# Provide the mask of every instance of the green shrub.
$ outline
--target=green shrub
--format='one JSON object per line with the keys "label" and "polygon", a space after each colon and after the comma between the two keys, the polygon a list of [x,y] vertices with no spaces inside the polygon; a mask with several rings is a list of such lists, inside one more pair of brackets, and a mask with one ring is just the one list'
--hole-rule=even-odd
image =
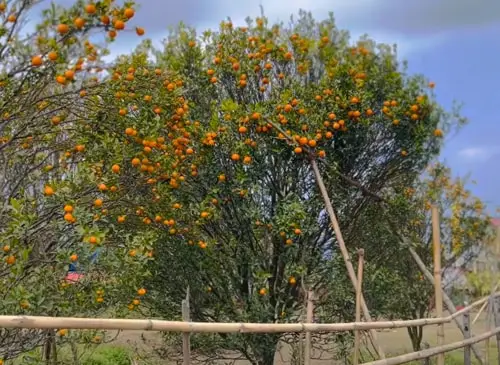
{"label": "green shrub", "polygon": [[119,347],[103,347],[88,357],[83,359],[82,365],[129,365],[131,364],[128,352],[124,349]]}

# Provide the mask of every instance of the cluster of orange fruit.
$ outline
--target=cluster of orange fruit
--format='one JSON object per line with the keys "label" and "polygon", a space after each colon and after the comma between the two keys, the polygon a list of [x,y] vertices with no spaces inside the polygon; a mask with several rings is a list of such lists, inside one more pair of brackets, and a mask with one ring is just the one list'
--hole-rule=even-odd
{"label": "cluster of orange fruit", "polygon": [[16,260],[16,257],[12,254],[11,253],[11,249],[10,245],[4,245],[2,249],[3,252],[7,255],[4,260],[8,265],[12,265],[15,264]]}

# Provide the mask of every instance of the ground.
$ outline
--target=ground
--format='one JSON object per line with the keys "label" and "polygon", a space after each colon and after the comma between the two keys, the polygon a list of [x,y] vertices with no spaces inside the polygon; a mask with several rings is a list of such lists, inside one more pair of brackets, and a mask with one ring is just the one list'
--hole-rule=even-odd
{"label": "ground", "polygon": [[[136,364],[157,363],[160,359],[162,364],[168,363],[153,353],[152,347],[162,344],[158,333],[138,331],[128,331],[120,334],[115,341],[115,345],[125,346],[129,348],[133,348],[137,350]],[[394,355],[412,352],[412,349],[406,329],[397,329],[395,330],[386,330],[378,332],[379,340],[388,355]],[[456,326],[454,322],[445,324],[445,344],[462,340],[463,336]],[[424,341],[428,343],[432,346],[436,345],[437,335],[437,326],[427,326],[424,330]],[[472,327],[472,334],[481,334],[487,331],[485,314],[482,314],[479,319]],[[275,364],[290,364],[290,353],[289,349],[283,349],[280,354],[277,354]],[[447,356],[450,364],[463,364],[463,349]],[[325,353],[320,358],[312,361],[312,365],[321,365],[332,364],[331,354]],[[492,361],[498,357],[496,349],[496,340],[494,337],[490,339],[489,347]],[[485,343],[478,345],[483,352],[485,348]],[[243,365],[247,362],[241,361],[236,361],[237,365]],[[471,321],[475,317],[475,313],[471,313]]]}

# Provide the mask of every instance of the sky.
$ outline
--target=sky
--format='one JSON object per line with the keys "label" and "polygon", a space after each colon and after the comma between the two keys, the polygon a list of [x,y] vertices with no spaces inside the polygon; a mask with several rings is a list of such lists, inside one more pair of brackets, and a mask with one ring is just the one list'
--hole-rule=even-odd
{"label": "sky", "polygon": [[[349,30],[354,39],[366,33],[379,42],[397,44],[399,57],[408,61],[410,73],[421,73],[436,83],[437,100],[446,108],[451,108],[454,101],[463,103],[462,114],[470,121],[459,133],[447,137],[441,159],[447,162],[457,175],[469,175],[476,183],[470,186],[474,193],[486,202],[491,212],[500,206],[500,101],[500,73],[498,69],[500,58],[500,0],[282,0],[247,0],[243,1],[225,0],[138,0],[139,7],[132,23],[145,28],[147,37],[153,39],[157,45],[165,37],[167,28],[181,21],[200,30],[217,28],[220,21],[230,16],[235,25],[243,24],[245,17],[260,15],[260,4],[264,7],[265,14],[271,22],[287,20],[300,9],[309,10],[318,21],[327,18],[329,12],[333,11],[339,28]],[[137,43],[137,37],[133,34],[124,32],[112,48],[113,53],[130,52]],[[59,3],[71,4],[72,0],[58,0]]]}

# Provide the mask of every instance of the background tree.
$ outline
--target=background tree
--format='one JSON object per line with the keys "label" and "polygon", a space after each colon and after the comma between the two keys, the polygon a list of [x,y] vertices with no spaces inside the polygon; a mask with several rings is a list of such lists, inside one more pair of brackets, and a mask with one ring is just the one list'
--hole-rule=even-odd
{"label": "background tree", "polygon": [[[138,242],[138,237],[124,237],[104,219],[99,221],[94,213],[105,214],[99,202],[99,193],[93,180],[95,176],[84,162],[86,137],[77,133],[82,125],[90,121],[99,89],[98,73],[102,71],[100,56],[107,51],[91,42],[91,34],[100,34],[105,28],[112,39],[133,15],[133,2],[118,6],[107,0],[97,4],[78,1],[70,9],[47,4],[49,8],[42,12],[39,24],[31,31],[26,19],[38,16],[39,2],[24,0],[0,2],[0,232],[1,239],[0,286],[4,288],[0,302],[0,314],[13,314],[66,316],[73,315],[97,316],[105,312],[119,314],[109,310],[123,308],[138,295],[137,279],[142,277],[142,271],[133,272],[134,268],[142,266],[146,259],[130,261],[123,243]],[[0,358],[8,359],[43,343],[47,344],[45,354],[49,358],[54,355],[54,334],[50,331],[2,330],[0,332]],[[61,328],[58,332],[59,342],[98,340],[102,335],[72,334]],[[75,284],[65,280],[70,262],[85,276]],[[128,298],[127,303],[119,305],[122,298]],[[98,264],[93,260],[98,252]]]}
{"label": "background tree", "polygon": [[[428,268],[433,266],[432,239],[431,204],[437,206],[440,213],[443,276],[452,280],[454,275],[446,275],[453,269],[463,269],[477,253],[477,249],[489,243],[491,234],[490,219],[481,201],[465,188],[466,180],[459,177],[453,177],[450,169],[438,162],[430,166],[421,180],[417,180],[412,186],[402,186],[394,192],[383,211],[379,205],[374,205],[365,211],[356,230],[352,232],[352,238],[366,249],[368,262],[366,268],[367,286],[365,292],[371,307],[376,308],[384,318],[418,319],[427,317],[434,306],[434,289],[428,282],[423,280],[422,274],[405,249],[399,243],[392,229],[394,225],[398,226],[402,234],[410,238],[415,249]],[[408,328],[412,345],[415,351],[420,349],[423,333],[423,327]],[[370,251],[374,256],[369,256]]]}

